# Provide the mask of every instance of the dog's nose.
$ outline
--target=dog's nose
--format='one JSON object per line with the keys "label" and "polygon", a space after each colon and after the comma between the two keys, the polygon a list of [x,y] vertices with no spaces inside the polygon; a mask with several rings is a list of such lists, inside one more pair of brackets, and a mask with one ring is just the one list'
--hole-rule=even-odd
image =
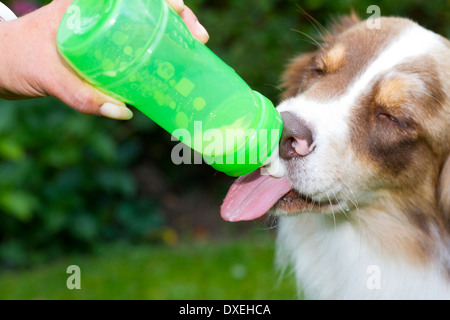
{"label": "dog's nose", "polygon": [[304,157],[310,154],[314,150],[315,146],[313,137],[313,133],[306,121],[290,112],[280,112],[283,120],[283,130],[280,142],[280,156],[284,159],[288,160],[294,158]]}

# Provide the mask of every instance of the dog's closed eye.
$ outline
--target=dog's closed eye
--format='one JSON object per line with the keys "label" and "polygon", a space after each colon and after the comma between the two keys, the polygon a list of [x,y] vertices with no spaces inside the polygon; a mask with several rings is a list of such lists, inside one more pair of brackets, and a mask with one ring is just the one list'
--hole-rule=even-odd
{"label": "dog's closed eye", "polygon": [[403,120],[398,117],[392,115],[388,113],[379,113],[378,115],[378,119],[381,121],[388,122],[391,124],[398,126],[403,129],[407,129],[410,127],[407,122]]}
{"label": "dog's closed eye", "polygon": [[325,69],[319,66],[314,65],[309,68],[310,73],[314,76],[322,76],[326,74]]}
{"label": "dog's closed eye", "polygon": [[397,124],[400,124],[400,121],[395,117],[389,114],[385,113],[380,113],[378,116],[379,119],[384,120],[388,120],[393,122]]}

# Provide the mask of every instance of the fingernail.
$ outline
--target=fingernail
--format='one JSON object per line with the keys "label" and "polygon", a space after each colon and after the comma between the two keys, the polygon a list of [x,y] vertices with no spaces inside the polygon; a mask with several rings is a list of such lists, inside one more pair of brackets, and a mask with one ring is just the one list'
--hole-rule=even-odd
{"label": "fingernail", "polygon": [[197,29],[205,38],[206,40],[209,39],[209,34],[202,24],[198,21],[196,23]]}
{"label": "fingernail", "polygon": [[177,12],[180,13],[185,10],[186,7],[184,1],[182,0],[167,0],[167,1],[172,8]]}
{"label": "fingernail", "polygon": [[104,117],[105,117],[118,120],[130,120],[133,116],[133,115],[132,111],[127,108],[126,107],[107,102],[101,106],[99,110],[99,114]]}

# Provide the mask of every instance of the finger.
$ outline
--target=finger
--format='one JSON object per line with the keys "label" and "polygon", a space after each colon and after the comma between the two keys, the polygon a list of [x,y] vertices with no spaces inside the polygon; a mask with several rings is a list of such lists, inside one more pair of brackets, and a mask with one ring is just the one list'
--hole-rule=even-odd
{"label": "finger", "polygon": [[81,82],[78,88],[74,90],[74,87],[70,87],[73,94],[66,96],[60,97],[61,100],[76,110],[86,114],[97,115],[116,120],[130,120],[133,116],[132,111],[126,107],[124,103],[109,96],[91,86],[85,82]]}
{"label": "finger", "polygon": [[[118,120],[130,120],[133,116],[132,111],[128,109],[124,103],[114,98],[107,95],[81,79],[68,69],[64,69],[55,76],[55,80],[47,91],[50,95],[54,96],[74,109],[82,113],[96,115]],[[64,81],[59,81],[56,79],[64,79]]]}
{"label": "finger", "polygon": [[185,9],[185,5],[183,0],[166,0],[169,5],[178,13],[180,13],[184,11]]}
{"label": "finger", "polygon": [[192,11],[192,10],[187,7],[185,7],[185,8],[180,14],[181,17],[191,32],[194,37],[195,37],[203,43],[207,43],[209,39],[209,35],[207,31],[200,23],[198,19]]}

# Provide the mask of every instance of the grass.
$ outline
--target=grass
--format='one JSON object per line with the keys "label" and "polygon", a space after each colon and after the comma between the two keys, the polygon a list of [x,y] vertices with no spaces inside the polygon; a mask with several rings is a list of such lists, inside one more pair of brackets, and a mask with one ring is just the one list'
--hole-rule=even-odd
{"label": "grass", "polygon": [[[223,242],[207,243],[188,243],[175,246],[150,246],[145,245],[133,246],[121,244],[102,246],[95,255],[66,257],[56,262],[25,271],[13,271],[3,272],[0,276],[0,299],[139,299],[162,299],[191,300],[204,299],[208,300],[225,299],[237,300],[244,299],[252,299],[284,300],[297,298],[292,279],[287,276],[281,279],[273,264],[274,244],[271,236],[266,237],[253,237]],[[69,265],[78,265],[81,270],[81,290],[69,290],[66,285],[66,281],[70,274],[66,274],[66,270]]]}

